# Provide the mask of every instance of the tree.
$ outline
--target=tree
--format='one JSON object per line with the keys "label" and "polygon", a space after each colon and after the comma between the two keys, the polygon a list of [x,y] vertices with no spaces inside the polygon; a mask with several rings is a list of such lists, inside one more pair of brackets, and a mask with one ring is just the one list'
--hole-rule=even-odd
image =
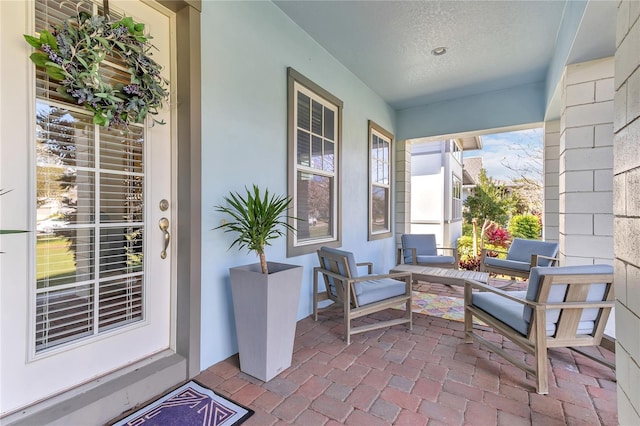
{"label": "tree", "polygon": [[489,221],[493,221],[503,226],[508,222],[510,203],[504,187],[496,182],[486,174],[486,170],[482,168],[479,174],[479,181],[477,185],[474,189],[474,193],[467,198],[464,203],[465,211],[463,215],[465,220],[470,224],[475,217],[480,222]]}
{"label": "tree", "polygon": [[[483,249],[484,242],[484,237],[487,230],[495,224],[504,226],[509,218],[509,213],[511,206],[511,199],[507,194],[504,186],[500,185],[491,178],[487,176],[486,171],[483,167],[479,174],[479,181],[474,189],[474,193],[467,198],[464,203],[465,209],[463,216],[466,221],[473,224],[473,238],[474,240],[473,249],[476,254]],[[478,237],[477,226],[479,223],[481,227],[480,234]],[[478,249],[477,241],[481,242]]]}

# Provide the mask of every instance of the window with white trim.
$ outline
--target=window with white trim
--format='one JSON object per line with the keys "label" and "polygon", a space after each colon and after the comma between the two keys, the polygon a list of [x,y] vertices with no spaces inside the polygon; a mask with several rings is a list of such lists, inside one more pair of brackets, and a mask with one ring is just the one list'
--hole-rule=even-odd
{"label": "window with white trim", "polygon": [[462,199],[462,184],[461,180],[457,175],[453,174],[452,177],[452,220],[458,220],[462,218],[462,208],[463,204]]}
{"label": "window with white trim", "polygon": [[450,146],[450,151],[455,159],[461,164],[462,164],[462,150],[455,139],[451,139],[449,140]]}
{"label": "window with white trim", "polygon": [[299,220],[289,220],[298,231],[288,233],[288,255],[293,256],[312,252],[322,245],[339,245],[341,232],[340,223],[340,157],[342,101],[341,101],[289,67],[288,72],[288,113],[289,119],[288,130],[289,194],[293,199],[293,211],[291,215]]}
{"label": "window with white trim", "polygon": [[391,199],[392,177],[392,149],[393,135],[369,119],[368,127],[369,143],[369,205],[368,236],[369,240],[387,238],[391,237]]}

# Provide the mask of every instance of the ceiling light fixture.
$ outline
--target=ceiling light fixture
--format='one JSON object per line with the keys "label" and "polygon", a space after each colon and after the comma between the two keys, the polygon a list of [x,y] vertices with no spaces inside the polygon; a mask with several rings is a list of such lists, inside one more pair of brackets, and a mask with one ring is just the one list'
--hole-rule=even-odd
{"label": "ceiling light fixture", "polygon": [[435,56],[439,56],[444,55],[447,51],[447,47],[442,46],[440,47],[434,48],[431,52],[431,54]]}

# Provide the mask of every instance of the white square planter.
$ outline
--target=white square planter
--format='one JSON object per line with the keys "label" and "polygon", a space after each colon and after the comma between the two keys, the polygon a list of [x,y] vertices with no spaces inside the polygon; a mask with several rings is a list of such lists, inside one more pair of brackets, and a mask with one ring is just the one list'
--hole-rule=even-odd
{"label": "white square planter", "polygon": [[291,365],[303,266],[268,262],[270,274],[261,274],[260,263],[230,268],[231,284],[235,319],[238,341],[241,371],[266,382],[276,376]]}

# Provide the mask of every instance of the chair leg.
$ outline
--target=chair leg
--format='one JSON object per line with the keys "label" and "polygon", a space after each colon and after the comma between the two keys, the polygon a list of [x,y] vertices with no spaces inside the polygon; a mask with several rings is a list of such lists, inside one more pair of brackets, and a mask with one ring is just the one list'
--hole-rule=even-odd
{"label": "chair leg", "polygon": [[469,285],[465,285],[464,290],[464,328],[465,332],[464,341],[466,343],[472,343],[473,339],[472,337],[473,327],[473,317],[471,312],[466,308],[471,304],[472,294],[472,289]]}
{"label": "chair leg", "polygon": [[412,324],[412,299],[408,299],[406,303],[406,312],[405,317],[409,320],[408,324],[409,330],[412,330],[413,329]]}
{"label": "chair leg", "polygon": [[468,344],[472,343],[473,342],[473,338],[471,336],[473,332],[473,318],[471,314],[469,312],[465,311],[464,324],[465,331],[464,342]]}
{"label": "chair leg", "polygon": [[313,286],[313,309],[314,321],[318,321],[318,273],[315,269],[314,271]]}
{"label": "chair leg", "polygon": [[546,341],[546,328],[545,326],[546,322],[543,314],[538,316],[535,325],[536,326],[535,345],[534,351],[536,367],[536,390],[538,394],[548,394],[548,357]]}
{"label": "chair leg", "polygon": [[343,301],[344,326],[345,340],[348,346],[350,344],[351,329],[350,318],[350,303],[349,299],[350,295],[348,290],[346,292],[346,296]]}

